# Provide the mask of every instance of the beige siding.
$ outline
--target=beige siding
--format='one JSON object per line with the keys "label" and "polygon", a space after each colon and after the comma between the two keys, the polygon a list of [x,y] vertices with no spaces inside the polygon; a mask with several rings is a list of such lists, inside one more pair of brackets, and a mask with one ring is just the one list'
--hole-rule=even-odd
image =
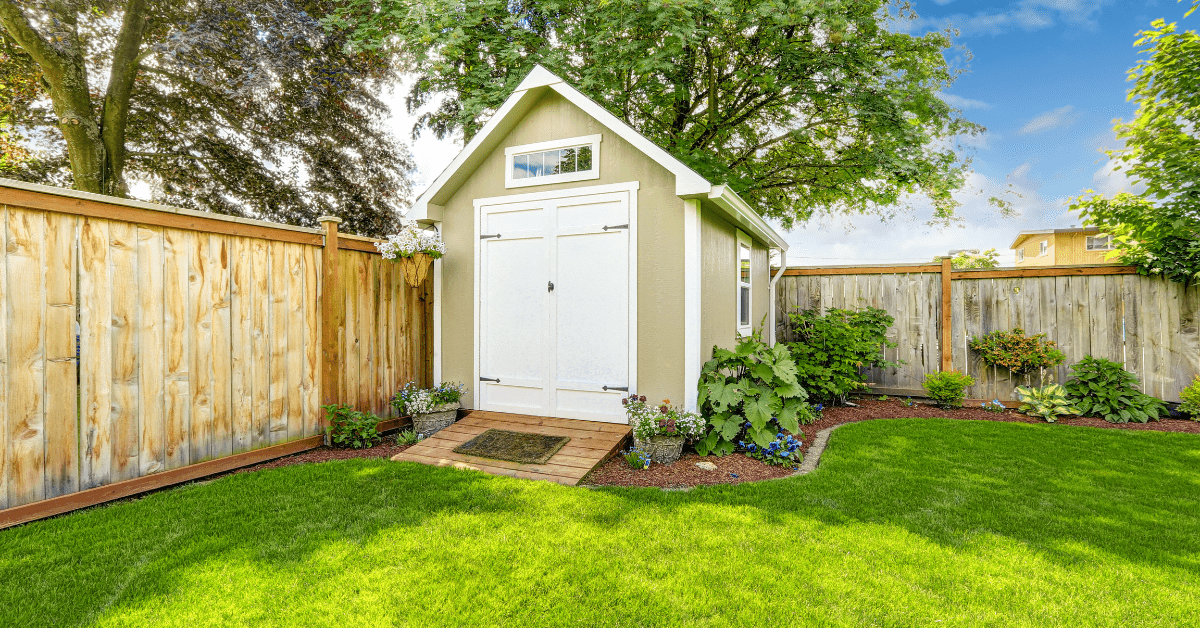
{"label": "beige siding", "polygon": [[[737,339],[736,285],[737,267],[736,258],[737,229],[713,208],[707,204],[702,211],[701,244],[702,263],[701,268],[702,296],[701,356],[704,361],[711,358],[713,346],[732,348]],[[769,250],[761,243],[754,240],[752,258],[752,325],[756,331],[765,324],[764,318],[770,305],[769,292]]]}
{"label": "beige siding", "polygon": [[[443,258],[442,343],[442,380],[466,382],[473,392],[478,382],[473,382],[474,261],[474,199],[637,181],[641,184],[637,198],[638,258],[638,391],[657,398],[683,398],[683,201],[676,196],[674,176],[562,97],[552,93],[540,99],[443,206],[443,236],[451,253]],[[600,178],[595,180],[504,189],[504,147],[602,133],[600,153]],[[465,407],[474,407],[473,393],[464,399]]]}

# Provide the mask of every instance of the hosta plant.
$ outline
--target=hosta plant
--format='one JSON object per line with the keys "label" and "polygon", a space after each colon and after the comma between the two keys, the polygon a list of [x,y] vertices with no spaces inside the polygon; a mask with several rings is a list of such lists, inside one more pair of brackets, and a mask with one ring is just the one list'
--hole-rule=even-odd
{"label": "hosta plant", "polygon": [[713,358],[703,366],[699,383],[698,403],[708,424],[708,434],[696,443],[697,453],[724,455],[734,452],[736,442],[754,443],[759,447],[768,447],[780,432],[798,433],[800,424],[815,421],[815,416],[807,401],[806,390],[798,383],[796,367],[787,348],[781,344],[769,349],[756,335],[741,340],[733,351],[714,347]]}
{"label": "hosta plant", "polygon": [[1038,417],[1050,423],[1056,423],[1059,416],[1075,416],[1081,413],[1069,397],[1066,388],[1059,384],[1051,384],[1041,387],[1031,387],[1019,386],[1015,388],[1015,392],[1022,404],[1017,410],[1025,414]]}
{"label": "hosta plant", "polygon": [[1178,408],[1179,411],[1188,415],[1194,420],[1200,420],[1200,376],[1195,376],[1191,384],[1181,391],[1180,396],[1181,402]]}
{"label": "hosta plant", "polygon": [[1112,423],[1145,422],[1160,419],[1168,414],[1163,402],[1138,390],[1140,383],[1136,376],[1124,370],[1121,364],[1101,358],[1087,357],[1071,367],[1074,376],[1065,385],[1068,395],[1072,398],[1083,415],[1101,417]]}

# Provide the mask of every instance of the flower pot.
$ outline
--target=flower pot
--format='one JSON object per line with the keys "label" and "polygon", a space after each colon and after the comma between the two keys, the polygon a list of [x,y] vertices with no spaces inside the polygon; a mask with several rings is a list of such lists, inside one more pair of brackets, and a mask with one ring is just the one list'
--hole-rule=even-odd
{"label": "flower pot", "polygon": [[437,406],[433,412],[413,415],[413,431],[427,438],[455,422],[457,418],[458,403]]}
{"label": "flower pot", "polygon": [[681,436],[656,435],[644,440],[635,436],[634,438],[635,446],[644,451],[650,456],[653,462],[660,464],[671,464],[680,458],[685,438]]}
{"label": "flower pot", "polygon": [[398,258],[397,261],[400,265],[406,284],[410,287],[417,287],[424,281],[428,273],[429,268],[434,258],[424,253],[415,253],[410,257],[406,257]]}

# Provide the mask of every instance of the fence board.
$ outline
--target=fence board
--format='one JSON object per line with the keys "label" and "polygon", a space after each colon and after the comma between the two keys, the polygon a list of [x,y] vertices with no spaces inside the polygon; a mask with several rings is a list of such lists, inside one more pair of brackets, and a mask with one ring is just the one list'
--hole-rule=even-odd
{"label": "fence board", "polygon": [[192,402],[189,441],[190,448],[189,461],[193,464],[209,459],[211,450],[212,408],[212,282],[209,265],[210,235],[188,233],[190,257],[189,296],[191,336],[191,367],[189,371],[192,395]]}
{"label": "fence board", "polygon": [[[46,306],[45,437],[46,446],[45,497],[50,498],[79,490],[79,459],[76,336],[77,309],[76,304],[76,236],[78,217],[46,212]],[[5,338],[4,325],[0,323],[0,338]],[[5,301],[0,289],[0,304]],[[0,403],[0,417],[5,413]],[[4,360],[0,357],[0,370]],[[0,376],[0,387],[4,377]]]}
{"label": "fence board", "polygon": [[[4,439],[0,444],[0,509],[8,508],[8,444],[9,440],[7,392],[8,388],[8,358],[6,341],[0,341],[0,439]],[[3,251],[7,250],[8,232],[7,226],[8,218],[8,208],[4,205],[0,205],[0,241],[4,246],[0,251],[0,339],[8,339],[7,292],[7,258]]]}
{"label": "fence board", "polygon": [[212,423],[210,447],[210,456],[214,458],[225,457],[232,453],[232,440],[231,419],[232,407],[231,344],[230,263],[227,235],[212,234],[209,243],[209,266],[212,337]]}
{"label": "fence board", "polygon": [[253,258],[251,241],[243,238],[233,238],[229,240],[230,278],[230,305],[231,339],[230,355],[231,407],[231,453],[235,454],[247,451],[252,447],[253,391],[253,359],[254,331],[252,309]]}
{"label": "fence board", "polygon": [[136,255],[138,291],[138,324],[136,328],[139,367],[138,376],[139,439],[138,456],[138,476],[166,470],[165,439],[165,390],[166,376],[165,359],[163,249],[162,230],[157,228],[139,227],[137,231]]}
{"label": "fence board", "polygon": [[319,377],[320,363],[319,297],[320,291],[320,251],[314,247],[303,247],[305,270],[304,326],[305,358],[304,372],[300,387],[303,398],[303,412],[304,434],[309,435],[318,433],[321,424],[320,389],[317,383]]}
{"label": "fence board", "polygon": [[45,218],[42,212],[10,208],[8,218],[8,237],[6,243],[6,264],[11,277],[24,277],[18,288],[8,294],[7,323],[8,363],[7,392],[8,418],[7,486],[9,506],[17,506],[43,499],[45,495],[45,451],[44,432],[45,388],[44,371],[45,349]]}
{"label": "fence board", "polygon": [[136,244],[137,228],[133,223],[114,221],[109,223],[110,233],[110,286],[112,302],[112,320],[111,327],[113,356],[111,378],[113,412],[111,417],[114,437],[113,480],[120,481],[136,477],[139,471],[140,425],[138,379],[138,336],[139,304]]}
{"label": "fence board", "polygon": [[300,245],[286,244],[284,250],[287,272],[288,310],[285,314],[287,321],[286,365],[288,386],[287,403],[287,438],[296,438],[304,435],[304,418],[302,412],[302,395],[298,394],[303,377],[304,361],[304,276],[303,257],[300,251]]}
{"label": "fence board", "polygon": [[288,305],[287,301],[288,275],[284,243],[273,242],[268,245],[268,252],[270,259],[270,276],[269,280],[270,298],[270,413],[270,442],[274,444],[282,442],[287,439],[288,421],[287,413],[288,379],[287,362],[288,328]]}
{"label": "fence board", "polygon": [[271,445],[271,422],[270,385],[271,381],[270,306],[270,258],[268,252],[268,242],[264,240],[252,240],[251,245],[252,286],[249,306],[252,326],[251,371],[252,386],[251,449]]}
{"label": "fence board", "polygon": [[81,396],[83,413],[80,437],[85,450],[82,460],[82,488],[90,488],[112,482],[112,441],[113,435],[111,389],[112,359],[112,336],[110,332],[112,309],[109,276],[109,236],[108,221],[101,219],[83,218],[80,228],[80,368]]}
{"label": "fence board", "polygon": [[164,231],[163,270],[163,300],[165,356],[165,467],[172,470],[190,464],[190,426],[192,405],[190,376],[192,337],[193,329],[190,323],[190,263],[194,238],[190,238],[188,233],[173,228]]}

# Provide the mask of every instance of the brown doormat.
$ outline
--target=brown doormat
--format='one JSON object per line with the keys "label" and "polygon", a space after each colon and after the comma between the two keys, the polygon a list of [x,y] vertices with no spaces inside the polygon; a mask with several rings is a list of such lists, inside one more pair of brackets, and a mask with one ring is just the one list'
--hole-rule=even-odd
{"label": "brown doormat", "polygon": [[454,448],[455,453],[529,464],[544,464],[568,442],[571,438],[494,429],[489,429],[474,438]]}

